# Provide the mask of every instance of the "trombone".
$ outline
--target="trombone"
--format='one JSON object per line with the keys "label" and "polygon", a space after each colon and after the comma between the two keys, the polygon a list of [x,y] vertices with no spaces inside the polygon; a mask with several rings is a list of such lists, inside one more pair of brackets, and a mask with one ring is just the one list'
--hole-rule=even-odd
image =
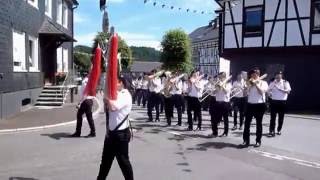
{"label": "trombone", "polygon": [[[228,82],[232,79],[232,76],[230,76],[227,78],[223,81],[222,81],[218,79],[212,87],[214,88],[210,88],[203,92],[201,99],[200,97],[199,100],[201,102],[202,102],[206,99],[211,95],[213,95],[213,92],[216,91],[217,87],[217,86],[222,87]],[[205,95],[207,92],[207,95],[203,97],[204,93]]]}

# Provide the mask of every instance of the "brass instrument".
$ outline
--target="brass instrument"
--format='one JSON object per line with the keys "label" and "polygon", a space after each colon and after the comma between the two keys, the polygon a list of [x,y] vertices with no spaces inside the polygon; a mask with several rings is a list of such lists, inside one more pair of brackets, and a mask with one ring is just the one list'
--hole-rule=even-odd
{"label": "brass instrument", "polygon": [[164,75],[162,74],[166,71],[162,70],[160,71],[159,71],[156,73],[147,77],[150,79],[152,79],[160,77],[162,75]]}
{"label": "brass instrument", "polygon": [[250,87],[255,84],[261,80],[265,79],[265,78],[269,75],[265,74],[261,76],[257,79],[256,80],[252,79],[252,78],[247,81],[247,86]]}
{"label": "brass instrument", "polygon": [[[202,98],[199,99],[200,102],[202,102],[206,99],[211,95],[213,95],[213,91],[214,93],[218,88],[223,87],[232,79],[232,76],[230,76],[227,78],[223,81],[222,81],[218,79],[215,83],[212,89],[208,89],[203,93]],[[207,95],[203,97],[203,96],[205,93],[209,93]]]}

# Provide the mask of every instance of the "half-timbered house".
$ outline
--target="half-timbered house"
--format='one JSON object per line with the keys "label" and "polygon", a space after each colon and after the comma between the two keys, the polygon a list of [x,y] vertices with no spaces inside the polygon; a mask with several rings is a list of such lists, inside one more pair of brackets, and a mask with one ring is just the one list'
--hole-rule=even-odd
{"label": "half-timbered house", "polygon": [[220,60],[226,61],[230,61],[230,70],[232,74],[236,74],[243,70],[247,70],[256,66],[261,68],[263,72],[269,74],[269,81],[275,72],[280,70],[284,72],[286,79],[290,81],[293,89],[288,101],[290,110],[298,110],[319,111],[320,103],[320,93],[318,93],[320,78],[318,74],[320,66],[320,0],[215,0],[222,8],[216,11],[219,15],[220,21]]}

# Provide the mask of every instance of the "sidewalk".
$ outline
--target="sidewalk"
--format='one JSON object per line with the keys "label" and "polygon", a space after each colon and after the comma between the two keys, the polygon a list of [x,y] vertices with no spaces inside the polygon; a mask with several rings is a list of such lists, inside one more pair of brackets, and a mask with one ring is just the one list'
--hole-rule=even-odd
{"label": "sidewalk", "polygon": [[[66,103],[62,107],[46,109],[42,108],[33,107],[29,110],[18,114],[10,118],[6,119],[0,120],[0,131],[18,131],[27,128],[31,130],[34,128],[44,128],[56,125],[63,125],[63,123],[71,123],[76,120],[76,115],[77,111],[76,106],[77,103]],[[99,109],[99,105],[94,100],[93,113]],[[97,98],[99,99],[99,95]],[[79,101],[74,101],[77,102]]]}

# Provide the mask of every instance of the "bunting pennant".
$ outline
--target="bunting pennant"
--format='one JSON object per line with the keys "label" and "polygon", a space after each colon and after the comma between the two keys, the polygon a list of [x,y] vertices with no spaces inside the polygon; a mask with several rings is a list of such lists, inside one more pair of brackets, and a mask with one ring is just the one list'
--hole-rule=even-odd
{"label": "bunting pennant", "polygon": [[210,14],[214,14],[213,10],[212,12],[210,12],[202,10],[193,9],[189,8],[175,7],[174,5],[168,4],[163,3],[161,0],[143,0],[144,4],[146,4],[150,3],[155,7],[160,6],[162,8],[166,8],[170,10],[178,10],[180,11],[184,9],[187,13],[191,12],[192,13],[206,15]]}
{"label": "bunting pennant", "polygon": [[101,11],[105,9],[106,5],[106,0],[100,0],[100,9]]}

